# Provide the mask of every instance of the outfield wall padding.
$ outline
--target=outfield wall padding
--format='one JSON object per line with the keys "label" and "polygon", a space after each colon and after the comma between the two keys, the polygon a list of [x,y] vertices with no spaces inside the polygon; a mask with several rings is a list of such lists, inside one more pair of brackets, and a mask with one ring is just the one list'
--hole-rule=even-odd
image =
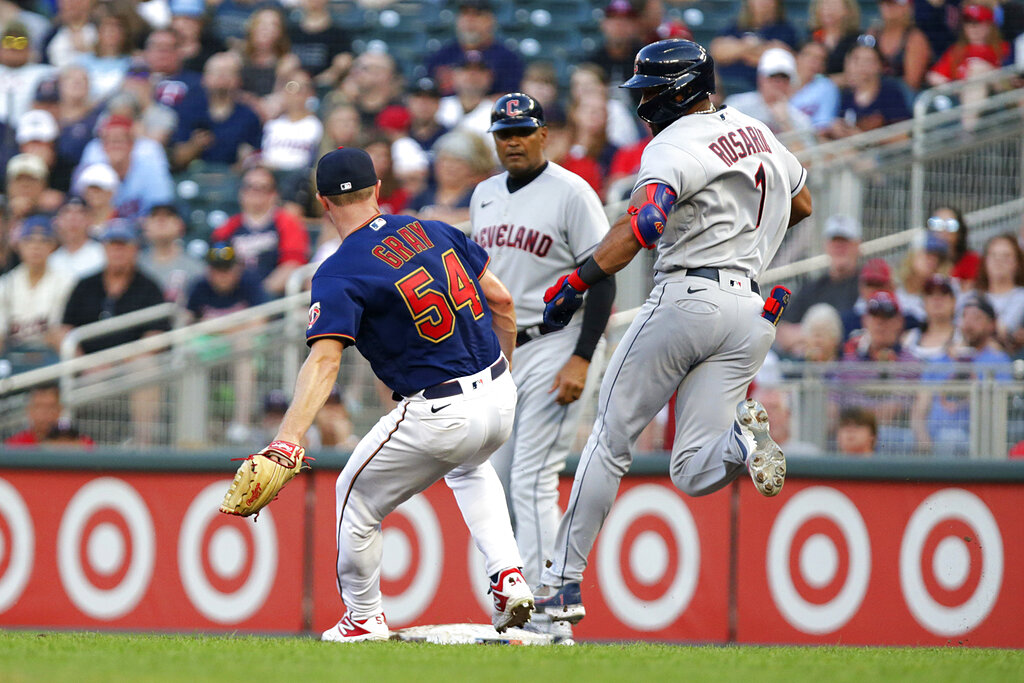
{"label": "outfield wall padding", "polygon": [[[777,498],[765,499],[745,480],[704,498],[689,498],[670,485],[665,455],[638,457],[598,538],[582,588],[588,616],[575,630],[579,639],[702,642],[933,645],[1024,647],[1020,616],[1024,606],[1024,463],[891,460],[790,459],[788,484]],[[236,465],[226,453],[43,452],[6,450],[0,452],[0,627],[71,628],[165,631],[315,633],[332,625],[343,612],[335,581],[334,482],[345,455],[318,453],[315,468],[293,481],[255,523],[215,512]],[[428,623],[487,622],[489,599],[483,567],[448,488],[439,483],[406,503],[386,520],[382,583],[391,628]],[[571,466],[559,490],[563,506],[571,485]]]}

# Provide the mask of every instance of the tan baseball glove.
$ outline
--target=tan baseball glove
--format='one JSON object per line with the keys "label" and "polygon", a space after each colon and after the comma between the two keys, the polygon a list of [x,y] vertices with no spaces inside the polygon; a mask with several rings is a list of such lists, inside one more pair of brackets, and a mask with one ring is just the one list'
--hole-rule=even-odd
{"label": "tan baseball glove", "polygon": [[251,455],[243,461],[236,473],[233,481],[220,506],[220,512],[244,517],[256,514],[264,507],[274,500],[280,491],[304,466],[305,452],[301,446],[283,441],[274,441],[258,453]]}

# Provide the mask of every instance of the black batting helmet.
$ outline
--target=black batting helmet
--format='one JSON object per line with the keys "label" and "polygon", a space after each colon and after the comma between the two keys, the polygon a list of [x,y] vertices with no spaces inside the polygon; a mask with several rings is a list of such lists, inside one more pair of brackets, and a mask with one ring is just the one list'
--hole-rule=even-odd
{"label": "black batting helmet", "polygon": [[546,126],[542,107],[539,102],[525,93],[517,92],[501,96],[495,103],[491,112],[491,125],[487,132],[513,128],[538,128]]}
{"label": "black batting helmet", "polygon": [[683,39],[668,39],[646,45],[637,53],[634,64],[634,76],[619,87],[632,89],[661,88],[655,95],[645,97],[637,109],[638,116],[651,124],[667,124],[684,115],[692,104],[715,92],[714,63],[712,58],[702,45]]}

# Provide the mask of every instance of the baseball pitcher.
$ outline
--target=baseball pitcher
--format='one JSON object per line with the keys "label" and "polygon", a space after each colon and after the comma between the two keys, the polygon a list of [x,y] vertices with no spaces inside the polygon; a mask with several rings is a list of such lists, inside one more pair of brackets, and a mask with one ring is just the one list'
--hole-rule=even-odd
{"label": "baseball pitcher", "polygon": [[578,467],[567,509],[559,525],[554,552],[537,595],[537,610],[573,624],[585,616],[579,587],[589,554],[616,495],[621,477],[630,467],[634,441],[676,390],[676,436],[672,447],[670,470],[673,483],[688,495],[705,495],[725,486],[746,470],[762,495],[775,496],[784,484],[786,459],[769,434],[768,414],[758,402],[743,398],[775,337],[775,328],[789,293],[779,286],[763,299],[757,280],[779,247],[787,229],[812,213],[804,168],[762,123],[731,108],[716,109],[708,96],[715,91],[713,61],[702,45],[674,38],[647,45],[636,56],[633,77],[622,86],[643,91],[637,113],[650,124],[655,137],[643,153],[639,174],[628,209],[585,263],[551,287],[545,295],[545,323],[566,326],[591,286],[624,267],[643,248],[657,248],[654,288],[612,356],[600,388],[596,421]]}

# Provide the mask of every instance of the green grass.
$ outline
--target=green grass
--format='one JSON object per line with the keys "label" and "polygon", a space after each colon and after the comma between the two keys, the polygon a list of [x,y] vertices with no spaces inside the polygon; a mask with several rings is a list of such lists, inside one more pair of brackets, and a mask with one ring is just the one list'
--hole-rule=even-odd
{"label": "green grass", "polygon": [[816,683],[894,681],[1024,681],[1024,653],[1018,651],[953,648],[751,647],[680,646],[652,644],[581,645],[575,647],[445,646],[394,642],[342,645],[292,638],[134,635],[0,630],[0,682],[51,681],[82,683],[97,681],[218,681],[224,683],[336,680],[357,683],[380,683],[386,681],[473,681],[529,681],[539,683],[622,681],[741,681],[745,683],[810,680]]}

